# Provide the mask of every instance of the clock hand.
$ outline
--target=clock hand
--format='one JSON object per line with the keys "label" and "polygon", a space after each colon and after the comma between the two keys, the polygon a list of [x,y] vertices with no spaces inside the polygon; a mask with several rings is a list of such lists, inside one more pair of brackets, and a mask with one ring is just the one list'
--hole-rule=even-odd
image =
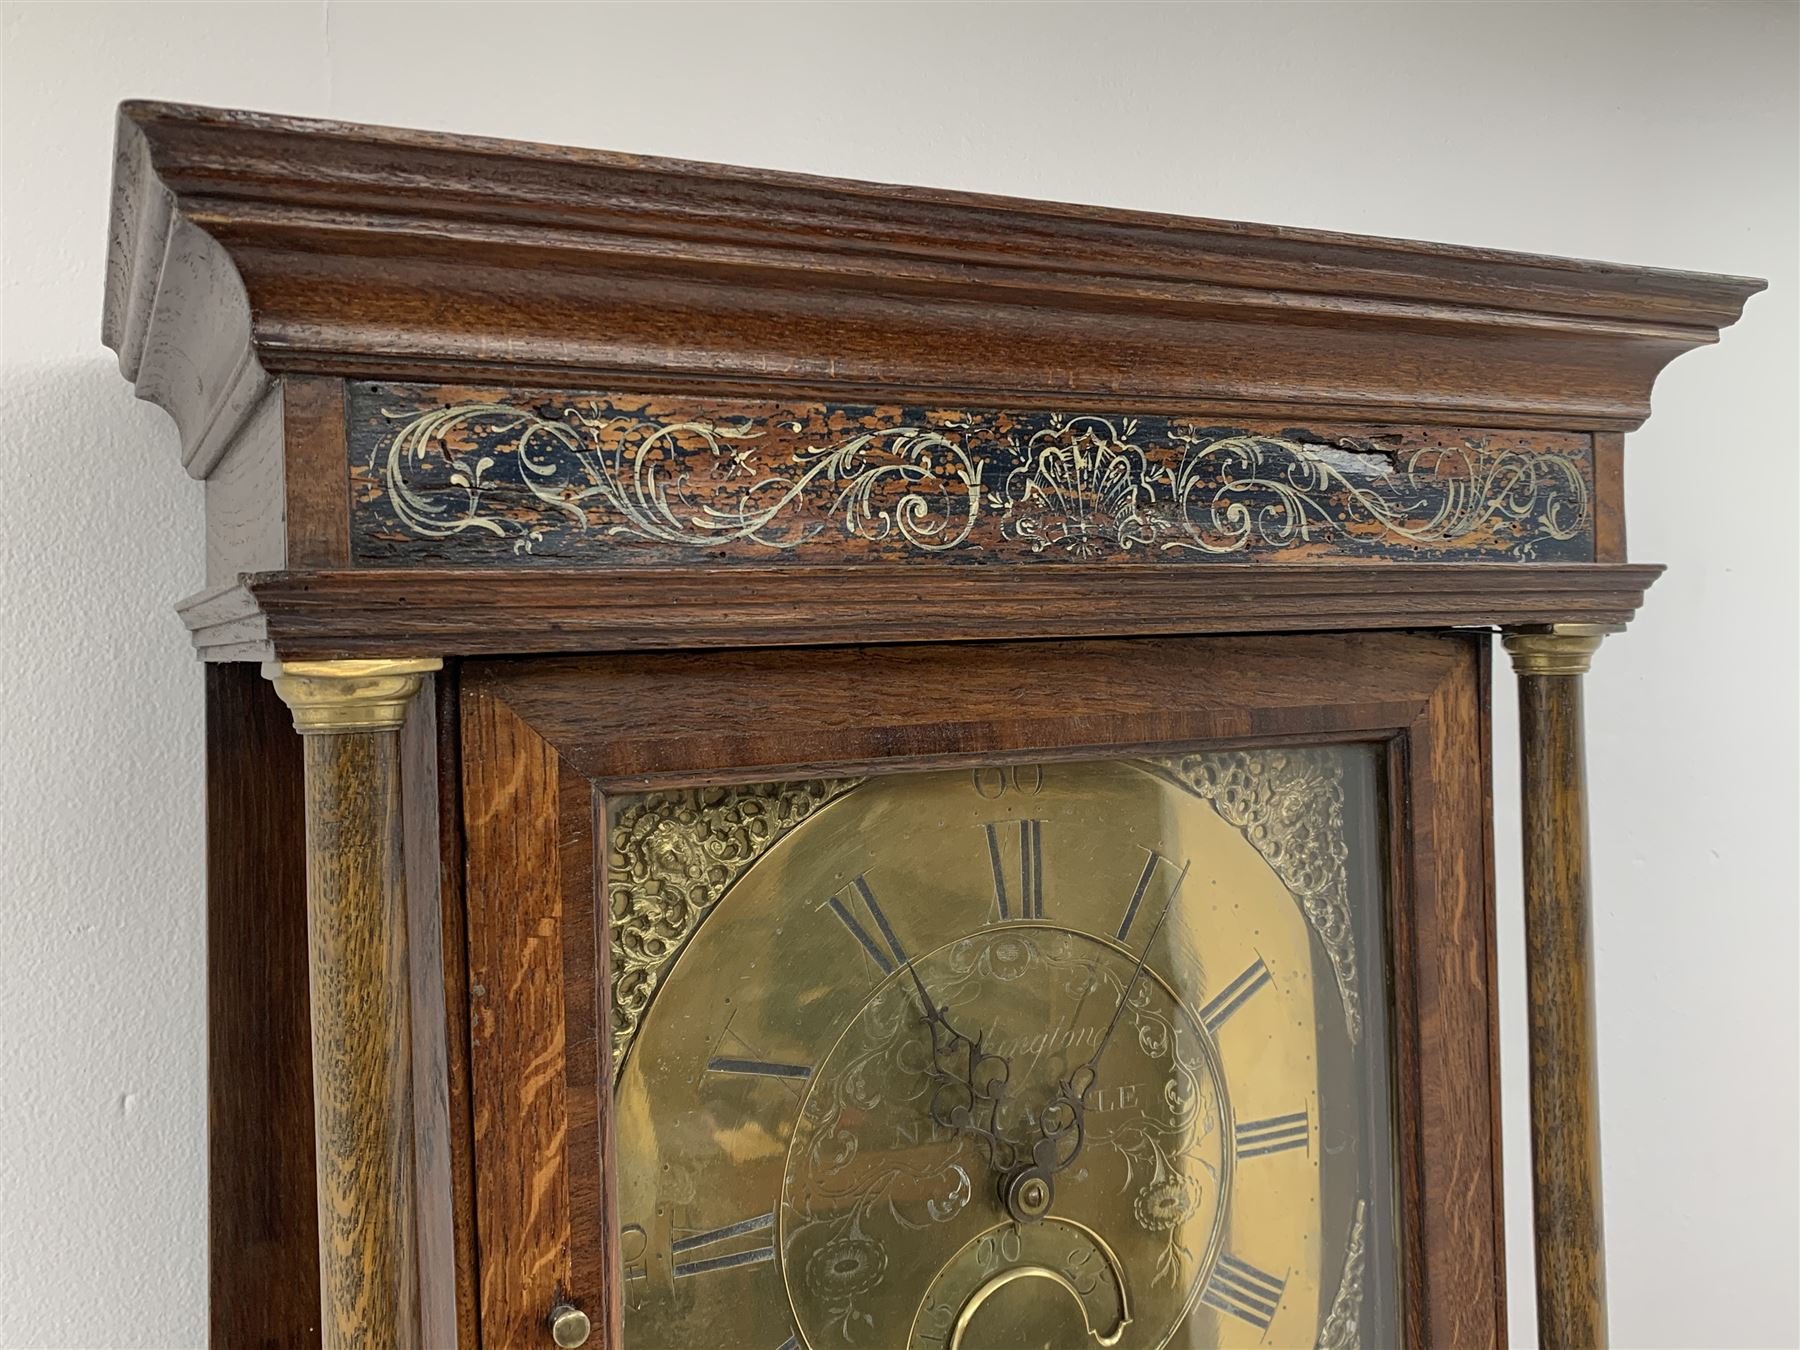
{"label": "clock hand", "polygon": [[1144,971],[1150,950],[1166,919],[1188,869],[1184,865],[1141,949],[1136,963],[1103,1034],[1089,1059],[1059,1082],[1057,1093],[1039,1116],[1040,1138],[1032,1148],[1032,1163],[1007,1180],[1005,1192],[1007,1206],[1015,1219],[1024,1222],[1042,1218],[1054,1197],[1054,1175],[1069,1167],[1081,1153],[1085,1142],[1085,1099],[1094,1089],[1099,1064]]}
{"label": "clock hand", "polygon": [[1010,1066],[1006,1058],[984,1052],[979,1038],[973,1040],[958,1031],[930,995],[911,959],[905,964],[917,990],[932,1043],[932,1063],[927,1072],[934,1085],[929,1109],[932,1121],[941,1128],[973,1136],[985,1144],[990,1167],[1001,1173],[1009,1172],[1018,1162],[1018,1149],[998,1131],[997,1117],[1010,1077]]}
{"label": "clock hand", "polygon": [[1184,866],[1171,889],[1156,922],[1143,945],[1131,976],[1098,1045],[1088,1061],[1075,1072],[1087,1074],[1090,1089],[1100,1059],[1116,1029],[1125,1008],[1146,965],[1149,951],[1167,918],[1188,868]]}

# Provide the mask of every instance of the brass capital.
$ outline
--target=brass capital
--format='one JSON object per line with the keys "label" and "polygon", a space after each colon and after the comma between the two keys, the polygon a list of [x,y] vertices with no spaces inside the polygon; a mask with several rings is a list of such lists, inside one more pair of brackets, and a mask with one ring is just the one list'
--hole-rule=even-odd
{"label": "brass capital", "polygon": [[1503,644],[1511,655],[1516,675],[1581,676],[1589,671],[1592,657],[1606,635],[1623,631],[1624,625],[1566,623],[1521,628],[1504,633]]}
{"label": "brass capital", "polygon": [[419,690],[423,676],[443,668],[439,658],[357,659],[265,663],[261,669],[293,713],[296,729],[303,734],[317,734],[396,730],[402,725],[409,703]]}

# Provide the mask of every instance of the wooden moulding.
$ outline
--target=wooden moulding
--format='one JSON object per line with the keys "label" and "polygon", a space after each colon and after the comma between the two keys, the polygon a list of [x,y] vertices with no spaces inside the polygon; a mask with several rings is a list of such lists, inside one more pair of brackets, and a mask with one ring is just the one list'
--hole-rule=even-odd
{"label": "wooden moulding", "polygon": [[[1761,281],[925,189],[166,104],[128,103],[119,110],[104,335],[139,394],[172,413],[190,472],[208,480],[209,589],[186,608],[206,656],[218,660],[365,651],[378,619],[407,651],[468,654],[656,646],[1611,621],[1629,617],[1647,580],[1624,563],[1621,432],[1640,423],[1662,365],[1733,323]],[[680,486],[649,535],[607,503],[593,446],[570,443],[568,481],[528,481],[516,446],[484,465],[494,430],[459,426],[416,462],[425,529],[411,528],[376,466],[388,395],[416,414],[478,396],[547,411],[550,426],[652,407],[663,418],[750,417],[768,460],[746,468],[689,432],[658,443],[654,462]],[[768,545],[760,524],[722,541],[719,522],[808,467],[843,426],[901,430],[914,415],[1006,451],[958,481],[981,516],[957,576],[928,570],[942,538],[903,548],[928,492],[907,495],[916,458],[886,477],[822,473],[804,484],[798,553]],[[1191,494],[1184,470],[1221,429],[1270,438],[1226,534],[1303,478],[1312,533],[1215,550],[1210,486]],[[1522,468],[1544,498],[1523,521],[1484,508]],[[1045,435],[1069,441],[1049,477],[1001,472]],[[1484,509],[1443,537],[1418,522],[1472,491]],[[1124,509],[1099,473],[1142,448],[1138,480]],[[482,472],[481,522],[432,533]],[[1475,451],[1467,484],[1417,452]],[[1062,520],[1031,524],[1033,490],[1069,498]],[[1097,541],[1090,518],[1121,512],[1141,529]],[[1356,462],[1316,492],[1309,477],[1334,455]],[[1390,460],[1396,471],[1367,497],[1358,490]],[[1280,578],[1251,578],[1239,562],[1280,566]],[[1466,583],[1429,570],[1454,561],[1471,571]],[[827,525],[867,507],[869,527]],[[728,597],[704,577],[731,567]],[[1329,564],[1347,569],[1340,583],[1310,573]],[[1362,571],[1381,560],[1406,579]],[[1092,441],[1096,417],[1118,432]]]}
{"label": "wooden moulding", "polygon": [[219,660],[397,654],[486,655],[698,647],[773,646],[1151,634],[1390,629],[1568,622],[1628,622],[1662,568],[1653,565],[1447,564],[1234,564],[1179,568],[1131,565],[992,568],[914,566],[735,569],[725,578],[707,568],[512,572],[351,571],[265,574],[194,598],[182,610],[202,656]]}
{"label": "wooden moulding", "polygon": [[272,376],[295,373],[587,387],[946,397],[990,405],[1283,408],[1294,415],[1586,430],[1629,429],[1647,416],[1650,384],[1666,362],[1732,323],[1763,282],[1438,245],[822,178],[591,151],[153,103],[120,108],[104,333],[128,378],[178,420],[189,469],[204,477]]}

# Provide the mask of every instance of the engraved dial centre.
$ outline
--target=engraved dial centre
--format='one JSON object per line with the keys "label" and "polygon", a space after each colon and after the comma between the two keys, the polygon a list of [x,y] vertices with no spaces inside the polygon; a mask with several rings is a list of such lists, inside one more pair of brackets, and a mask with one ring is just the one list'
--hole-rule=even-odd
{"label": "engraved dial centre", "polygon": [[[791,1141],[778,1218],[781,1266],[804,1343],[816,1350],[872,1343],[899,1344],[910,1325],[917,1347],[949,1347],[979,1304],[1024,1277],[1064,1289],[1058,1297],[1005,1297],[1028,1345],[1036,1318],[1049,1336],[1078,1314],[1106,1344],[1159,1346],[1196,1299],[1218,1241],[1228,1200],[1233,1133],[1214,1041],[1201,1022],[1153,973],[1132,983],[1137,957],[1117,943],[1046,923],[1012,923],[968,935],[921,955],[880,983],[812,1074]],[[1080,1156],[1050,1184],[1034,1179],[1041,1204],[1022,1246],[1003,1195],[1008,1183],[979,1138],[932,1122],[929,1038],[913,973],[958,1026],[1013,1069],[993,1128],[1023,1156],[1042,1135],[1043,1112],[1072,1071],[1090,1059],[1117,1012],[1118,1023],[1087,1097],[1086,1138]]]}

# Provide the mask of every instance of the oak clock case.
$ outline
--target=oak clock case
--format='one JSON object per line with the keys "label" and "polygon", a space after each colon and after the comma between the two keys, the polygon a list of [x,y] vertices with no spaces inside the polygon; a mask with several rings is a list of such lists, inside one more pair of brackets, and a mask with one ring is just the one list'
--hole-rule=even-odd
{"label": "oak clock case", "polygon": [[213,1344],[353,1350],[992,1348],[1508,1344],[1497,1082],[1489,647],[1497,630],[1519,681],[1531,1157],[1539,1336],[1554,1350],[1607,1343],[1589,948],[1581,677],[1602,637],[1631,621],[1661,568],[1628,556],[1625,449],[1663,365],[1735,322],[1757,281],[170,105],[119,109],[103,335],[138,394],[169,411],[207,507],[206,588],[179,608],[207,665],[210,1333]]}
{"label": "oak clock case", "polygon": [[1369,746],[1252,749],[968,768],[611,796],[606,810],[614,978],[631,991],[613,1041],[624,1344],[631,1350],[680,1350],[699,1344],[821,1350],[870,1345],[955,1350],[1050,1346],[1181,1347],[1398,1345],[1377,749]]}

